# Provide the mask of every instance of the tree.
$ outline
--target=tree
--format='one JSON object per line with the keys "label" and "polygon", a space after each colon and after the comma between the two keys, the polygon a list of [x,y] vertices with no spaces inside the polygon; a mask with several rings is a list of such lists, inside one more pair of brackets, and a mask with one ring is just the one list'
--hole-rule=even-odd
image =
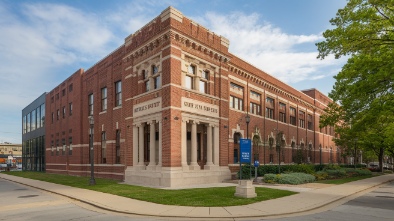
{"label": "tree", "polygon": [[338,11],[335,18],[329,20],[336,28],[324,32],[325,41],[316,44],[319,51],[318,58],[323,59],[331,53],[337,58],[344,56],[351,56],[336,77],[336,81],[333,89],[328,95],[335,102],[327,108],[320,126],[335,125],[335,132],[339,134],[340,139],[336,139],[336,143],[349,146],[350,141],[357,137],[361,147],[375,152],[379,159],[381,170],[384,153],[393,149],[393,143],[388,136],[393,133],[394,115],[394,0],[383,1],[379,0],[349,0],[346,6]]}

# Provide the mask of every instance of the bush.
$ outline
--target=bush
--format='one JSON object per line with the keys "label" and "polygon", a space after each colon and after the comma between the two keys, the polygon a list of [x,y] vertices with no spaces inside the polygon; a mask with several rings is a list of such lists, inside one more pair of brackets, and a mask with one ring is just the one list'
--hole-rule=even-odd
{"label": "bush", "polygon": [[269,183],[289,184],[295,185],[300,184],[307,183],[315,181],[315,177],[313,175],[302,173],[290,173],[286,174],[278,174],[277,175],[273,174],[265,174],[264,177],[264,182]]}
{"label": "bush", "polygon": [[345,170],[343,169],[325,169],[324,171],[328,173],[329,178],[339,178],[346,177],[347,174]]}
{"label": "bush", "polygon": [[326,180],[328,177],[328,173],[324,171],[319,171],[314,174],[314,175],[317,181],[318,180]]}
{"label": "bush", "polygon": [[372,172],[370,170],[366,169],[356,169],[355,171],[355,175],[360,176],[372,175]]}

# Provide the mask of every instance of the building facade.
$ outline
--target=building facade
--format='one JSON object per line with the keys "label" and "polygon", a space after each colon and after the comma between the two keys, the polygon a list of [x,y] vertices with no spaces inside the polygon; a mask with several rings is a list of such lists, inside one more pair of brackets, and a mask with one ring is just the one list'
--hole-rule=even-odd
{"label": "building facade", "polygon": [[45,171],[45,155],[46,151],[45,146],[45,117],[46,111],[45,107],[46,93],[44,93],[30,104],[22,110],[22,169],[29,171]]}
{"label": "building facade", "polygon": [[[151,186],[182,186],[192,184],[220,182],[231,177],[238,167],[239,153],[239,139],[248,137],[253,140],[254,157],[262,163],[336,163],[340,162],[340,151],[332,141],[333,128],[319,128],[319,118],[330,99],[315,89],[298,91],[228,52],[229,40],[212,32],[189,19],[176,9],[169,7],[141,29],[127,37],[122,45],[86,71],[80,69],[46,95],[46,114],[49,118],[45,124],[46,160],[46,171],[50,173],[60,173],[84,176],[90,176],[90,160],[94,160],[96,176],[123,180],[127,183]],[[94,158],[89,158],[89,141],[93,135]],[[95,119],[91,135],[88,119],[91,115]],[[277,152],[274,146],[277,142],[281,144],[281,152]],[[246,123],[245,116],[250,116],[250,123]]]}

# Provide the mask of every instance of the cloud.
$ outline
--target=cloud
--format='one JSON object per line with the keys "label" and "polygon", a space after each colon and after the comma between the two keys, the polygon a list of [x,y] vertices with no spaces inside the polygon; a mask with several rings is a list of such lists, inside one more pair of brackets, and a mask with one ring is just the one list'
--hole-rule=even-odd
{"label": "cloud", "polygon": [[259,14],[255,13],[247,15],[240,12],[233,12],[226,15],[220,14],[213,12],[207,12],[204,17],[197,17],[195,20],[205,25],[215,32],[229,39],[230,41],[230,52],[271,75],[287,83],[294,83],[307,80],[319,79],[327,75],[319,72],[322,68],[339,63],[334,58],[329,57],[324,60],[317,60],[317,50],[313,43],[323,40],[322,34],[300,35],[294,35],[285,33],[279,28],[265,21],[261,23]]}

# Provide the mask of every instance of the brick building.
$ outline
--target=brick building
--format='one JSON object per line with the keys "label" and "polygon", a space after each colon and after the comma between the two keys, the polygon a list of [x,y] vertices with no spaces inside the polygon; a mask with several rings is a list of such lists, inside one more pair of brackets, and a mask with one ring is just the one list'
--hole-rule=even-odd
{"label": "brick building", "polygon": [[[263,163],[278,163],[278,156],[273,145],[277,140],[282,146],[280,161],[286,164],[295,162],[320,163],[339,162],[339,150],[332,141],[334,131],[330,128],[319,129],[319,118],[330,99],[315,89],[300,92],[228,52],[229,42],[225,37],[217,35],[182,15],[178,10],[169,7],[141,29],[127,37],[122,45],[86,71],[80,69],[46,95],[46,172],[85,176],[90,176],[89,141],[89,116],[94,116],[93,144],[95,153],[94,158],[96,176],[124,180],[128,183],[155,186],[179,186],[191,184],[219,182],[229,179],[238,166],[239,139],[247,137],[253,139],[255,156]],[[247,114],[251,120],[247,127],[245,120]]]}

